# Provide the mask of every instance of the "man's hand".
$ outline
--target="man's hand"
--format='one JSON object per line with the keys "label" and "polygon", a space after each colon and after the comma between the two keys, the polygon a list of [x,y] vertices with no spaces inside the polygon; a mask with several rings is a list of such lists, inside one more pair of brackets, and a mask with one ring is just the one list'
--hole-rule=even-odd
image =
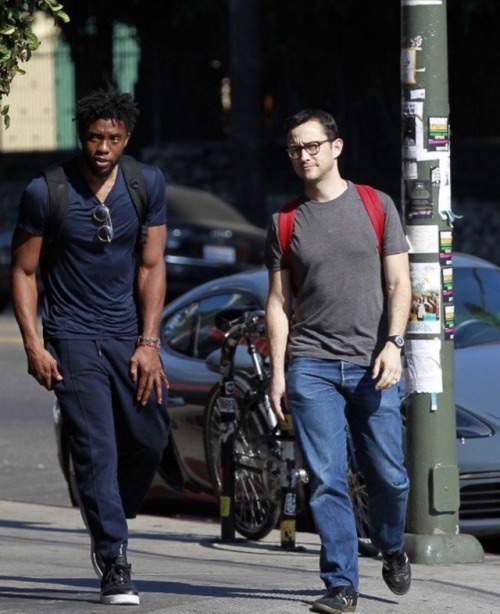
{"label": "man's hand", "polygon": [[158,404],[163,403],[163,386],[169,387],[169,383],[158,354],[156,348],[144,345],[137,347],[130,361],[130,374],[133,381],[138,383],[136,399],[143,407],[147,403],[154,387]]}
{"label": "man's hand", "polygon": [[40,385],[44,386],[49,391],[53,389],[54,383],[63,379],[62,375],[59,371],[56,359],[46,350],[43,348],[39,350],[31,350],[27,351],[28,367],[28,373],[36,379]]}
{"label": "man's hand", "polygon": [[399,383],[402,373],[401,356],[401,352],[392,342],[388,342],[377,357],[372,370],[372,379],[378,379],[376,386],[376,390],[381,390],[389,388]]}
{"label": "man's hand", "polygon": [[273,375],[270,380],[269,391],[270,402],[272,409],[279,421],[284,422],[285,418],[282,409],[282,402],[284,402],[287,408],[285,380],[284,375],[277,376]]}

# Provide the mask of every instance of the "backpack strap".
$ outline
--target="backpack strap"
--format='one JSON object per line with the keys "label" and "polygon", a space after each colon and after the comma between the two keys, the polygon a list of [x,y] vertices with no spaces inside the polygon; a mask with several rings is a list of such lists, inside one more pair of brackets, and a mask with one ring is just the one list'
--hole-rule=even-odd
{"label": "backpack strap", "polygon": [[136,210],[140,221],[141,227],[139,241],[141,243],[146,243],[148,239],[147,215],[148,199],[144,178],[139,163],[133,157],[126,155],[122,155],[120,162],[120,167],[122,171],[129,194]]}
{"label": "backpack strap", "polygon": [[[291,243],[293,232],[294,220],[299,202],[299,198],[295,198],[283,206],[278,215],[278,232],[279,242],[290,271],[292,290],[296,296],[297,291],[293,273],[291,251]],[[383,239],[385,223],[385,212],[376,190],[371,186],[355,184],[357,190],[372,224],[377,240],[377,246],[379,254],[382,255],[383,245]]]}
{"label": "backpack strap", "polygon": [[[63,164],[56,164],[45,168],[43,174],[48,186],[49,198],[49,210],[45,235],[48,244],[53,243],[58,236],[69,205],[69,195],[67,179]],[[148,198],[144,180],[139,163],[133,157],[124,155],[120,160],[120,167],[123,173],[128,192],[138,215],[141,227],[139,239],[140,243],[147,243],[148,235],[147,216]]]}
{"label": "backpack strap", "polygon": [[69,199],[68,184],[64,167],[60,164],[53,164],[44,169],[43,174],[48,187],[49,207],[46,228],[44,235],[48,243],[53,242],[58,236],[69,205]]}
{"label": "backpack strap", "polygon": [[375,233],[377,238],[378,246],[378,251],[381,256],[383,247],[383,240],[385,221],[385,212],[379,197],[375,189],[371,186],[355,184],[358,193],[362,200],[373,227]]}
{"label": "backpack strap", "polygon": [[293,200],[285,204],[280,211],[278,217],[278,232],[279,242],[282,249],[285,260],[287,262],[290,273],[291,282],[293,294],[297,294],[293,273],[291,251],[291,243],[293,232],[294,222],[296,211],[300,201],[299,198],[294,198]]}

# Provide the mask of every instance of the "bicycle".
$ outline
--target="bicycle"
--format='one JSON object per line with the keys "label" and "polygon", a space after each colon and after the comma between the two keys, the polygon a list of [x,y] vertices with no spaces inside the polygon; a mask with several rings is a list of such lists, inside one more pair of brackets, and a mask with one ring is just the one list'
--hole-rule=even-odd
{"label": "bicycle", "polygon": [[[223,311],[216,315],[216,327],[224,333],[224,339],[221,349],[214,352],[206,359],[208,368],[217,373],[232,373],[234,377],[234,394],[236,402],[234,461],[235,494],[234,498],[235,528],[242,536],[252,540],[262,539],[276,527],[280,514],[281,487],[285,480],[286,462],[282,459],[283,437],[269,401],[268,390],[269,375],[263,356],[258,352],[257,344],[266,339],[264,311],[236,309]],[[348,436],[347,443],[349,491],[354,510],[360,554],[373,556],[377,551],[369,540],[368,500],[364,480],[357,464],[352,439]],[[204,420],[204,434],[205,454],[215,493],[221,495],[220,453],[221,445],[220,385],[212,389],[205,411]],[[300,508],[305,509],[307,496],[302,488]]]}

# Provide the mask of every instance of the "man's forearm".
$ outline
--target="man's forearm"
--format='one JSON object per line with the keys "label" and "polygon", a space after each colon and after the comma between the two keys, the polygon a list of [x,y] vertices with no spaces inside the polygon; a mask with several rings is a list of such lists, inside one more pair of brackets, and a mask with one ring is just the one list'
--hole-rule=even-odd
{"label": "man's forearm", "polygon": [[140,334],[146,336],[156,337],[158,333],[159,322],[165,302],[166,290],[166,268],[163,260],[152,267],[139,267],[138,278],[138,293],[140,304],[140,312],[141,316],[140,329]]}
{"label": "man's forearm", "polygon": [[38,326],[38,292],[37,288],[36,275],[27,275],[23,272],[13,268],[11,279],[12,306],[23,340],[24,347],[27,352],[39,349],[42,344],[39,333]]}
{"label": "man's forearm", "polygon": [[266,310],[266,326],[269,343],[271,366],[273,374],[280,374],[284,373],[286,349],[288,340],[289,326],[289,319],[282,307],[278,305],[268,304]]}
{"label": "man's forearm", "polygon": [[404,335],[407,326],[411,304],[411,285],[409,280],[401,280],[395,285],[389,298],[389,335],[398,334]]}

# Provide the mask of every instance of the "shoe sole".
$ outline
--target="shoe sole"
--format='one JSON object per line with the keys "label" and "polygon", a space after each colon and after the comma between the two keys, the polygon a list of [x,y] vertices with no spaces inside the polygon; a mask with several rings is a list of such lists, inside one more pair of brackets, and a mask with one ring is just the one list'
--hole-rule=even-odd
{"label": "shoe sole", "polygon": [[403,590],[393,587],[386,582],[387,587],[391,590],[392,593],[397,595],[400,596],[406,595],[409,591],[410,589],[410,585],[406,588]]}
{"label": "shoe sole", "polygon": [[343,614],[346,612],[355,612],[357,606],[347,606],[341,609],[339,608],[335,608],[321,604],[314,604],[311,608],[311,612],[320,612],[326,614]]}
{"label": "shoe sole", "polygon": [[108,596],[101,596],[100,603],[106,605],[139,605],[140,601],[139,595],[110,595]]}

